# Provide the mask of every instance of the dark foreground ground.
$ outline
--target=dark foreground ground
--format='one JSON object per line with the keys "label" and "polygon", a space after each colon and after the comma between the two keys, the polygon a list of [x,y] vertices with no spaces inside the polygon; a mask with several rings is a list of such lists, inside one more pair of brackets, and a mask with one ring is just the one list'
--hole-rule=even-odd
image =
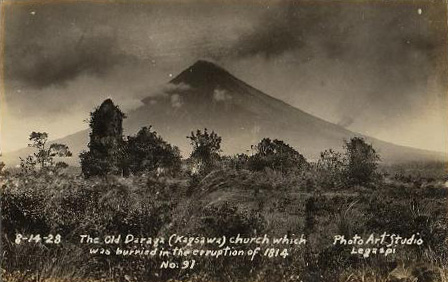
{"label": "dark foreground ground", "polygon": [[[174,176],[141,175],[128,178],[84,179],[76,174],[64,172],[59,174],[39,173],[2,175],[1,205],[2,209],[2,278],[6,281],[448,281],[448,230],[446,172],[445,165],[409,165],[381,167],[383,177],[365,186],[330,185],[311,171],[291,174],[283,174],[270,170],[256,172],[226,168],[218,169],[201,177],[192,177],[185,174]],[[128,248],[121,243],[112,246],[104,243],[80,244],[80,235],[102,238],[106,235],[132,234],[136,237],[168,237],[172,234],[209,237],[234,236],[255,237],[260,236],[298,238],[303,235],[307,240],[307,244],[282,246],[280,250],[287,249],[287,254],[257,255],[252,261],[250,257],[190,258],[106,254],[107,250],[114,250],[118,247]],[[424,243],[398,246],[392,254],[371,254],[367,256],[351,254],[352,246],[333,244],[334,236],[339,235],[351,238],[356,235],[366,238],[372,234],[380,235],[385,232],[408,238],[421,238]],[[165,260],[181,265],[187,261],[189,267],[161,268]],[[209,250],[217,247],[206,244],[192,246]],[[257,247],[249,244],[236,247],[238,251]],[[152,248],[147,245],[135,244],[132,248]],[[263,250],[279,247],[267,244],[262,246]],[[92,247],[98,247],[97,254],[90,254]],[[162,244],[158,248],[170,248]]]}

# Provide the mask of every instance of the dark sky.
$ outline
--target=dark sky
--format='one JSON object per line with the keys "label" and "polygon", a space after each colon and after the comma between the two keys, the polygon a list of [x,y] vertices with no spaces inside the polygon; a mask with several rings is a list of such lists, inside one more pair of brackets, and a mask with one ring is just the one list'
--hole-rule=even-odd
{"label": "dark sky", "polygon": [[399,144],[442,151],[446,151],[446,63],[447,33],[446,6],[436,1],[424,4],[413,1],[405,2],[379,1],[371,2],[297,1],[206,1],[198,2],[186,1],[134,2],[125,4],[79,3],[5,5],[5,55],[4,59],[6,112],[2,121],[2,150],[7,151],[22,147],[27,143],[26,136],[33,130],[48,131],[51,137],[61,137],[88,126],[82,121],[88,118],[88,113],[106,97],[111,97],[127,111],[137,107],[141,98],[152,95],[173,76],[199,59],[209,59],[221,65],[238,77],[257,88],[310,113],[353,130]]}

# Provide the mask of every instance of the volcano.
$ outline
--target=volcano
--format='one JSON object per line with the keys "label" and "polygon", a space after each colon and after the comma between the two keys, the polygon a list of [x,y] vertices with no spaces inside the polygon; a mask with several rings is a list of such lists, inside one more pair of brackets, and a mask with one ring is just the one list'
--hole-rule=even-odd
{"label": "volcano", "polygon": [[[211,62],[200,60],[179,74],[167,84],[163,94],[144,98],[142,106],[128,113],[123,125],[127,134],[135,134],[141,127],[151,125],[167,141],[179,147],[184,156],[189,156],[190,146],[186,137],[193,130],[206,128],[217,132],[222,138],[222,149],[224,154],[230,155],[238,153],[247,153],[251,147],[263,138],[280,139],[289,144],[309,159],[316,159],[323,150],[330,148],[338,150],[342,149],[343,141],[355,136],[363,137],[376,148],[383,161],[390,163],[398,162],[443,160],[444,156],[440,153],[396,145],[354,132],[311,115],[280,100],[272,97],[252,87],[234,76],[224,69]],[[55,141],[68,145],[75,156],[87,147],[89,130],[84,130]],[[13,153],[7,154],[4,158],[7,164],[18,160],[18,156],[29,154],[27,148]],[[76,158],[72,162],[77,163]]]}

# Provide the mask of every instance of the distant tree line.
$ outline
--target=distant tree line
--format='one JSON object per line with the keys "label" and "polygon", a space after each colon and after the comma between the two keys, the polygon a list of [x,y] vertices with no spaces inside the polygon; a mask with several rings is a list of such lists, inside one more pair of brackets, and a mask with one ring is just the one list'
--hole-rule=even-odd
{"label": "distant tree line", "polygon": [[[360,137],[353,137],[348,141],[344,141],[344,153],[329,149],[322,152],[319,159],[316,163],[310,163],[295,149],[281,140],[266,138],[262,139],[258,144],[251,146],[252,154],[238,154],[234,156],[221,156],[221,146],[222,138],[213,131],[199,129],[187,136],[190,141],[192,152],[186,163],[189,167],[189,172],[193,175],[203,176],[224,165],[234,169],[245,169],[253,171],[261,171],[269,169],[286,174],[310,170],[314,170],[319,173],[320,183],[330,187],[347,184],[354,185],[362,185],[375,180],[379,160],[379,156],[373,147]],[[88,150],[81,152],[80,157],[82,172],[85,177],[116,175],[126,176],[147,172],[161,172],[175,174],[181,171],[182,161],[180,150],[167,142],[153,130],[151,126],[143,127],[134,135],[125,138],[123,134],[123,120],[127,117],[111,99],[107,99],[91,113],[89,123],[91,129]],[[36,148],[37,152],[25,159],[21,159],[21,165],[23,170],[34,170],[38,165],[41,169],[66,167],[65,163],[53,161],[55,157],[70,157],[71,153],[66,145],[54,143],[47,146],[48,133],[33,132],[30,136],[30,147]]]}

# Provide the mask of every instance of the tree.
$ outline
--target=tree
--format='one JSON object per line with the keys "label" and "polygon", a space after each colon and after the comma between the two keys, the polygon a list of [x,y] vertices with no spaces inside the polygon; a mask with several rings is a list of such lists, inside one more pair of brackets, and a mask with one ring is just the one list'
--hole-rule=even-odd
{"label": "tree", "polygon": [[344,148],[345,148],[346,176],[350,184],[356,184],[361,185],[366,184],[372,181],[376,175],[376,171],[380,157],[376,152],[372,145],[366,143],[364,139],[360,137],[355,137],[350,139],[350,141],[345,141]]}
{"label": "tree", "polygon": [[107,99],[97,108],[91,113],[91,117],[89,123],[91,130],[90,137],[90,141],[88,145],[89,151],[85,151],[80,154],[81,164],[83,174],[87,177],[99,175],[102,176],[113,174],[117,175],[122,174],[126,174],[126,167],[123,161],[124,149],[125,143],[123,139],[123,129],[122,125],[125,114],[113,103],[111,99]]}
{"label": "tree", "polygon": [[222,138],[213,131],[209,133],[206,127],[203,133],[201,130],[197,130],[196,133],[192,132],[190,136],[187,136],[193,148],[190,158],[199,166],[199,170],[202,171],[205,169],[208,170],[213,167],[216,162],[220,160],[220,155],[221,149],[220,149]]}
{"label": "tree", "polygon": [[251,148],[256,152],[249,159],[249,168],[252,170],[262,170],[265,168],[269,168],[283,172],[288,172],[294,170],[303,168],[308,165],[306,159],[297,151],[289,145],[280,140],[272,140],[268,138],[264,138],[256,145]]}
{"label": "tree", "polygon": [[175,146],[172,146],[161,138],[155,131],[151,131],[151,126],[149,127],[144,127],[134,136],[129,136],[127,141],[126,152],[127,163],[131,172],[136,173],[146,171],[154,171],[159,168],[168,169],[172,171],[179,171],[181,164],[181,158],[179,149]]}
{"label": "tree", "polygon": [[34,170],[37,165],[39,165],[41,169],[52,168],[57,168],[66,167],[61,163],[55,163],[54,159],[57,157],[71,157],[72,155],[67,145],[58,143],[53,143],[48,146],[48,133],[44,132],[33,132],[29,135],[29,140],[32,142],[27,145],[38,150],[32,155],[28,156],[24,159],[20,158],[21,164],[22,169],[27,171]]}
{"label": "tree", "polygon": [[323,151],[320,155],[320,158],[317,163],[317,170],[319,174],[319,182],[328,187],[333,187],[337,186],[342,185],[343,181],[345,166],[343,155],[339,152],[334,151],[333,149]]}

